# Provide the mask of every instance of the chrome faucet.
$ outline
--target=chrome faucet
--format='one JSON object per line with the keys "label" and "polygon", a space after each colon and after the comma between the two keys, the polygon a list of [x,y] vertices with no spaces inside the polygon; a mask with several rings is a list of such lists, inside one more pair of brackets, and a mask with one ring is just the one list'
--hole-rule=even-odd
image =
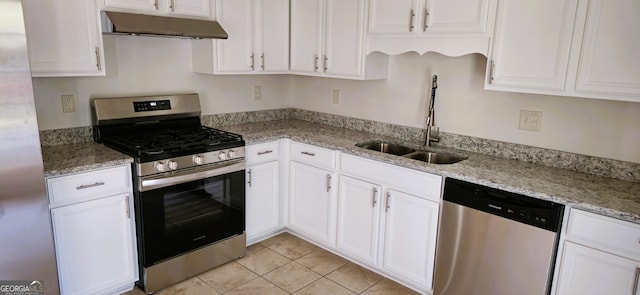
{"label": "chrome faucet", "polygon": [[427,110],[426,127],[425,146],[430,146],[431,142],[439,142],[439,128],[434,126],[434,107],[435,99],[437,84],[437,75],[433,75],[432,82],[431,94]]}

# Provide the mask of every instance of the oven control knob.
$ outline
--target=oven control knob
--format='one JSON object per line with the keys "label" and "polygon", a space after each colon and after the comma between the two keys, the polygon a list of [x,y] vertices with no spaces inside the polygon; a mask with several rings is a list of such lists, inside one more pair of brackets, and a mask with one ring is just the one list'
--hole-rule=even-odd
{"label": "oven control knob", "polygon": [[227,153],[223,151],[221,151],[220,153],[219,151],[218,158],[218,159],[223,160],[227,159]]}
{"label": "oven control knob", "polygon": [[178,167],[178,163],[176,161],[172,160],[171,160],[167,162],[167,165],[170,170],[176,170]]}
{"label": "oven control knob", "polygon": [[204,159],[203,157],[199,155],[195,155],[193,158],[193,163],[197,165],[202,165],[204,163]]}
{"label": "oven control knob", "polygon": [[166,168],[165,164],[162,162],[157,162],[155,165],[155,169],[160,172],[164,172]]}
{"label": "oven control knob", "polygon": [[228,152],[228,156],[230,159],[235,157],[235,151],[233,150],[229,150]]}

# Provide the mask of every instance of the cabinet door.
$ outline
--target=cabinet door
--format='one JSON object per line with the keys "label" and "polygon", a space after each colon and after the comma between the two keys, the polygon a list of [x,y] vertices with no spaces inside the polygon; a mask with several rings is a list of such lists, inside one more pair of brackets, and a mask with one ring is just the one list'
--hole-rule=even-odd
{"label": "cabinet door", "polygon": [[159,9],[159,5],[158,0],[105,0],[105,6],[107,7],[127,9],[145,10],[148,11],[156,11]]}
{"label": "cabinet door", "polygon": [[330,75],[347,76],[359,76],[361,72],[361,65],[363,61],[363,51],[362,47],[364,30],[364,0],[326,0],[326,11],[324,55],[321,58],[322,67],[320,71]]}
{"label": "cabinet door", "polygon": [[256,0],[256,11],[254,31],[256,32],[255,53],[259,56],[260,66],[255,68],[265,72],[287,72],[289,69],[289,0]]}
{"label": "cabinet door", "polygon": [[279,228],[279,161],[274,161],[266,163],[247,167],[246,172],[246,178],[247,182],[246,191],[246,226],[247,240],[252,240],[259,235]]}
{"label": "cabinet door", "polygon": [[576,90],[580,92],[634,96],[640,100],[640,60],[637,55],[640,50],[640,19],[638,15],[640,11],[640,2],[631,0],[591,0],[589,4],[586,26],[582,45]]}
{"label": "cabinet door", "polygon": [[290,66],[292,72],[307,73],[319,73],[321,61],[321,49],[323,29],[323,0],[291,0],[291,23]]}
{"label": "cabinet door", "polygon": [[132,283],[138,279],[137,261],[134,254],[135,244],[133,240],[131,212],[129,205],[129,194],[125,193],[109,197],[82,203],[56,208],[51,210],[53,225],[60,284],[62,294],[98,294],[111,293]]}
{"label": "cabinet door", "polygon": [[316,241],[332,245],[334,243],[335,229],[335,217],[333,195],[333,174],[325,170],[313,167],[293,161],[290,166],[290,206],[289,223],[290,228]]}
{"label": "cabinet door", "polygon": [[32,75],[36,77],[67,76],[90,76],[105,75],[102,45],[102,38],[95,1],[75,0],[24,0],[23,4],[26,29],[29,46],[29,51]]}
{"label": "cabinet door", "polygon": [[434,264],[439,204],[408,194],[393,190],[388,190],[385,196],[385,219],[383,255],[383,269],[396,274],[413,282],[417,285],[429,290],[432,289],[433,270]]}
{"label": "cabinet door", "polygon": [[217,48],[217,72],[223,73],[244,72],[249,72],[253,71],[258,61],[259,57],[254,55],[253,48],[253,0],[218,0],[216,3],[216,12],[217,20],[229,35],[228,39],[215,41]]}
{"label": "cabinet door", "polygon": [[419,30],[429,33],[462,33],[485,32],[486,28],[489,5],[489,0],[426,0],[426,10],[422,10],[422,20],[419,21],[420,26]]}
{"label": "cabinet door", "polygon": [[168,6],[167,11],[170,13],[182,15],[193,16],[197,16],[210,17],[211,13],[210,0],[168,0]]}
{"label": "cabinet door", "polygon": [[377,265],[379,223],[381,187],[367,182],[344,176],[340,176],[338,203],[337,247],[341,250],[366,262]]}
{"label": "cabinet door", "polygon": [[489,64],[489,73],[487,89],[504,90],[509,90],[509,87],[519,89],[563,90],[565,84],[570,48],[576,15],[577,0],[524,0],[520,1],[499,1],[495,35]]}
{"label": "cabinet door", "polygon": [[368,32],[375,34],[408,34],[416,31],[418,4],[418,0],[371,0],[371,4],[369,18],[369,25]]}
{"label": "cabinet door", "polygon": [[609,294],[613,295],[640,294],[637,288],[640,270],[640,263],[579,245],[566,241],[563,253],[556,295],[594,295]]}

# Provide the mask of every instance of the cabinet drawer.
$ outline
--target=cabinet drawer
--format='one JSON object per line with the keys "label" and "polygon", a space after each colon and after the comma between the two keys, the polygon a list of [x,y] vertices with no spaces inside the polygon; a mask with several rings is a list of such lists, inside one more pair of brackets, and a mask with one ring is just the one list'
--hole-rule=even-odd
{"label": "cabinet drawer", "polygon": [[594,246],[599,249],[629,258],[640,261],[640,225],[596,214],[575,209],[571,209],[567,229],[567,239],[573,240],[589,246]]}
{"label": "cabinet drawer", "polygon": [[127,165],[118,167],[92,171],[65,176],[51,178],[47,179],[47,188],[51,208],[59,207],[65,205],[91,200],[132,190],[131,183],[131,177]]}
{"label": "cabinet drawer", "polygon": [[341,173],[349,175],[394,187],[409,193],[438,202],[440,201],[441,197],[442,177],[440,176],[405,168],[387,164],[350,155],[342,154],[340,164]]}
{"label": "cabinet drawer", "polygon": [[336,166],[335,156],[336,152],[335,151],[306,144],[292,142],[291,147],[291,158],[292,160],[329,170],[335,170]]}
{"label": "cabinet drawer", "polygon": [[252,165],[259,164],[278,160],[279,152],[279,141],[272,141],[274,142],[269,142],[247,146],[245,152],[246,150],[246,165]]}

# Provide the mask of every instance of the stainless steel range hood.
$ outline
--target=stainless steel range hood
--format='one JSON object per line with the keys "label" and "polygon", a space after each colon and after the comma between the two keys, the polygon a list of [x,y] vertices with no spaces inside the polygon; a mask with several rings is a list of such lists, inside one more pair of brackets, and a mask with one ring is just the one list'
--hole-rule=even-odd
{"label": "stainless steel range hood", "polygon": [[118,34],[140,35],[164,37],[196,38],[197,39],[227,39],[228,35],[218,22],[209,20],[191,19],[161,16],[104,11],[102,12],[103,22],[103,33]]}

